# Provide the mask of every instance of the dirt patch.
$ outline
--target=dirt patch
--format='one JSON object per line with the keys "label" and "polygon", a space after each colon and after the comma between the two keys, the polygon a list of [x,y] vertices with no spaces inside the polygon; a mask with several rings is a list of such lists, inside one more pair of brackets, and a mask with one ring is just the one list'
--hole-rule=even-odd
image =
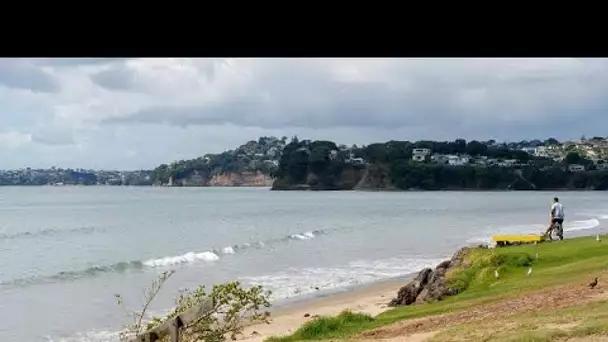
{"label": "dirt patch", "polygon": [[500,319],[510,315],[528,312],[538,312],[568,307],[608,298],[608,294],[604,293],[603,289],[599,287],[592,290],[583,285],[567,285],[523,294],[516,298],[501,300],[493,303],[483,304],[465,311],[422,318],[413,320],[406,320],[373,330],[362,333],[359,338],[364,340],[369,339],[379,340],[403,337],[417,333],[435,331],[440,328],[457,324],[482,321],[486,322]]}
{"label": "dirt patch", "polygon": [[556,330],[558,330],[556,329],[568,331],[573,329],[579,326],[581,322],[571,322],[573,323],[553,324],[547,324],[542,326],[543,329]]}
{"label": "dirt patch", "polygon": [[[437,335],[441,331],[432,331],[430,332],[415,333],[407,336],[400,336],[389,338],[380,339],[358,340],[352,340],[359,342],[370,342],[372,341],[376,342],[380,341],[387,342],[425,342]],[[331,341],[334,342],[339,342],[337,341]],[[342,342],[344,341],[339,341]]]}

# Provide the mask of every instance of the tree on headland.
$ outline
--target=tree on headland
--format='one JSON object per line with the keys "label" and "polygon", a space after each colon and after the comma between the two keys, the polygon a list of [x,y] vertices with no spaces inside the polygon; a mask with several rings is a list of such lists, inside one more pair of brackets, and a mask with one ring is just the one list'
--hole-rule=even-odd
{"label": "tree on headland", "polygon": [[575,164],[588,165],[593,163],[589,160],[581,156],[579,153],[575,152],[569,152],[564,159],[564,161],[568,164]]}
{"label": "tree on headland", "polygon": [[559,141],[557,139],[553,138],[548,138],[550,139],[545,140],[544,145],[548,146],[559,145]]}

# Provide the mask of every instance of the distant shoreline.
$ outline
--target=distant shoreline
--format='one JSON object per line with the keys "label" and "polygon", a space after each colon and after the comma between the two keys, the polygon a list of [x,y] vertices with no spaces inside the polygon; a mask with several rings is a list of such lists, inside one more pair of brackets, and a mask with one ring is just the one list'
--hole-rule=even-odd
{"label": "distant shoreline", "polygon": [[267,188],[271,191],[276,192],[537,192],[548,191],[571,192],[596,192],[607,191],[608,189],[568,188],[517,189],[486,189],[464,188],[436,189],[397,189],[393,188],[381,189],[317,189],[273,189],[272,186],[264,185],[251,185],[229,186],[172,186],[150,185],[108,185],[98,184],[94,185],[74,184],[66,184],[62,185],[0,185],[0,188],[17,187],[31,188],[38,187],[61,188],[72,188],[76,187],[81,188],[104,188],[108,187],[113,188],[127,187],[148,188]]}

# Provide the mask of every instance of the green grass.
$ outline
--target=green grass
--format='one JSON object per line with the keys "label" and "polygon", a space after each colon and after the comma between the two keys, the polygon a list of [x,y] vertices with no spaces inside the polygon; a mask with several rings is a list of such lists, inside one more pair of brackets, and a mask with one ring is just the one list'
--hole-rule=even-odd
{"label": "green grass", "polygon": [[[467,259],[471,264],[470,268],[451,271],[445,276],[453,285],[464,290],[459,294],[437,302],[416,306],[410,306],[392,309],[373,318],[368,316],[347,312],[335,317],[320,317],[308,322],[293,334],[288,336],[271,338],[266,341],[279,342],[327,339],[332,338],[346,338],[363,331],[402,320],[465,310],[479,304],[517,296],[524,292],[575,282],[586,282],[599,272],[608,269],[608,239],[604,242],[597,242],[594,237],[581,237],[557,242],[507,247],[492,249],[475,249],[467,255]],[[543,333],[541,329],[520,341],[545,341],[558,332],[547,332],[548,336],[533,335]],[[525,276],[529,266],[533,269],[531,277]],[[498,280],[494,278],[494,270],[498,270],[501,276]],[[604,329],[604,326],[589,326],[594,329]],[[539,260],[535,259],[538,252]]]}
{"label": "green grass", "polygon": [[432,338],[429,342],[484,341],[490,340],[501,342],[521,342],[530,341],[541,342],[552,341],[557,339],[582,338],[594,335],[608,336],[608,301],[598,301],[584,305],[539,313],[531,313],[508,317],[504,320],[510,324],[497,326],[496,322],[478,322],[463,324],[448,328]]}

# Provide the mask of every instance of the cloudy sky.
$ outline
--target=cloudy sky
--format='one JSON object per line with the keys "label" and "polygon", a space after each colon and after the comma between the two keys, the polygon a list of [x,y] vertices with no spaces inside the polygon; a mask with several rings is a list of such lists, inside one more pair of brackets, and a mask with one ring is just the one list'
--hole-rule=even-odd
{"label": "cloudy sky", "polygon": [[0,169],[31,167],[69,167],[129,169],[152,168],[160,163],[199,156],[209,152],[219,152],[263,135],[269,135],[333,140],[339,143],[360,144],[394,139],[405,140],[431,139],[444,140],[457,138],[511,140],[553,137],[560,139],[575,139],[583,135],[608,135],[608,60],[602,59],[1,59],[0,67]]}

